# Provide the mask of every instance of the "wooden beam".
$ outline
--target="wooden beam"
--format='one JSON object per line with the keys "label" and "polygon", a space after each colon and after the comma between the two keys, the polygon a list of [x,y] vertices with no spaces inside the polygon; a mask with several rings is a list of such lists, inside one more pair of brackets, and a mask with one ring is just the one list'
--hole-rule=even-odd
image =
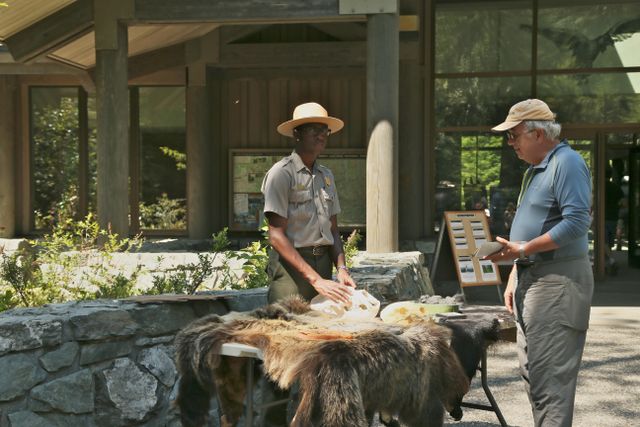
{"label": "wooden beam", "polygon": [[[366,64],[366,42],[321,42],[299,43],[265,43],[221,45],[219,67],[223,68],[232,67],[273,67],[296,66],[317,66],[329,64],[339,64],[347,66],[361,66]],[[414,41],[400,43],[400,61],[416,61],[418,57],[418,43]]]}
{"label": "wooden beam", "polygon": [[78,0],[39,21],[25,29],[11,36],[4,42],[8,47],[14,59],[18,62],[24,62],[35,58],[65,43],[90,31],[93,24],[93,1],[87,0]]}
{"label": "wooden beam", "polygon": [[262,30],[263,30],[271,25],[232,25],[227,26],[219,27],[220,33],[220,44],[227,44],[232,43],[237,40]]}
{"label": "wooden beam", "polygon": [[313,42],[311,43],[270,43],[223,45],[221,47],[220,65],[225,67],[242,66],[276,66],[297,65],[302,66],[325,65],[329,59],[331,64],[352,65],[363,65],[366,61],[366,42]]}
{"label": "wooden beam", "polygon": [[137,78],[146,75],[159,71],[185,65],[185,43],[180,43],[175,45],[169,46],[145,53],[130,57],[128,61],[129,79]]}
{"label": "wooden beam", "polygon": [[325,23],[320,23],[312,24],[313,27],[331,36],[344,41],[366,41],[367,33],[366,25],[361,23],[349,22],[338,23],[334,22],[329,22]]}
{"label": "wooden beam", "polygon": [[350,20],[357,19],[357,17],[339,15],[339,0],[280,0],[276,2],[268,0],[236,0],[232,1],[212,0],[135,0],[135,19],[140,22],[219,22],[278,21],[288,21],[315,20],[343,18]]}

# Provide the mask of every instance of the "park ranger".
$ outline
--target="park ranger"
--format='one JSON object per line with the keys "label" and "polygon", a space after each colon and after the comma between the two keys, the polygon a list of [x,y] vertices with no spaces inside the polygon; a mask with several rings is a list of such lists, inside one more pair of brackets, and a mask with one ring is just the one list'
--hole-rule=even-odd
{"label": "park ranger", "polygon": [[[342,120],[330,116],[322,106],[312,101],[296,106],[292,119],[280,124],[277,129],[280,134],[294,138],[295,146],[292,153],[275,164],[266,174],[262,186],[265,202],[264,212],[268,222],[268,234],[272,250],[270,254],[268,271],[271,282],[269,290],[269,302],[274,302],[291,295],[300,295],[309,300],[318,294],[337,302],[347,303],[355,284],[345,263],[345,257],[337,225],[337,216],[340,211],[340,205],[334,177],[331,171],[317,162],[318,157],[326,147],[329,135],[340,130],[344,125]],[[337,280],[332,280],[332,265],[337,269]]]}

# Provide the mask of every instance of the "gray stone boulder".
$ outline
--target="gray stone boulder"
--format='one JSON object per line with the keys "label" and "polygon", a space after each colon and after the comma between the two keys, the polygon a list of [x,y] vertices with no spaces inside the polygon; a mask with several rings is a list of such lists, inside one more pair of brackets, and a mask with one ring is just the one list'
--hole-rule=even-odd
{"label": "gray stone boulder", "polygon": [[15,398],[23,396],[26,392],[39,383],[45,380],[47,375],[43,369],[39,367],[36,356],[32,354],[13,354],[0,358],[0,402],[13,400]]}
{"label": "gray stone boulder", "polygon": [[49,352],[40,357],[40,361],[43,367],[49,372],[55,372],[61,369],[72,365],[79,351],[79,345],[75,342],[66,342],[58,349]]}
{"label": "gray stone boulder", "polygon": [[113,368],[104,370],[100,375],[101,399],[104,406],[98,409],[100,419],[98,424],[109,425],[126,425],[130,421],[139,422],[147,419],[158,403],[157,393],[158,381],[153,375],[143,371],[129,358],[121,358],[115,360]]}
{"label": "gray stone boulder", "polygon": [[60,344],[62,337],[62,323],[60,319],[55,316],[47,315],[37,315],[33,316],[23,312],[24,316],[4,316],[0,317],[0,355],[10,352],[26,350]]}
{"label": "gray stone boulder", "polygon": [[55,424],[51,423],[44,418],[31,411],[18,411],[8,415],[11,427],[55,427]]}
{"label": "gray stone boulder", "polygon": [[79,414],[92,412],[94,409],[94,385],[93,376],[90,370],[85,369],[64,377],[39,385],[32,390],[30,395],[34,401],[34,408],[40,412],[52,410],[57,410],[66,413]]}
{"label": "gray stone boulder", "polygon": [[351,274],[359,288],[364,289],[381,301],[383,306],[396,301],[414,300],[423,295],[433,295],[433,288],[427,270],[423,265],[424,257],[421,252],[372,253],[360,252],[354,259]]}
{"label": "gray stone boulder", "polygon": [[171,387],[175,383],[177,375],[177,370],[171,357],[160,347],[154,347],[152,348],[145,349],[139,354],[138,362],[150,372],[163,384],[168,387]]}

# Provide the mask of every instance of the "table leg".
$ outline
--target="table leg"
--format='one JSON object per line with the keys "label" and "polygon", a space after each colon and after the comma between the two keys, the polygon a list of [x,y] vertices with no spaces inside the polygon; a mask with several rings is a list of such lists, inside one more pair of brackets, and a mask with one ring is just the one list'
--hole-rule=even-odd
{"label": "table leg", "polygon": [[254,358],[248,358],[247,365],[246,395],[245,426],[249,427],[253,427],[253,418],[254,414],[253,405],[253,386],[254,362]]}
{"label": "table leg", "polygon": [[481,383],[486,396],[488,399],[491,405],[487,405],[472,403],[462,402],[460,406],[476,409],[491,411],[495,413],[502,427],[509,427],[501,412],[498,405],[489,388],[487,377],[487,361],[486,350],[484,350],[482,356],[479,368],[481,375]]}
{"label": "table leg", "polygon": [[487,362],[486,349],[483,352],[481,363],[481,382],[486,395],[491,404],[492,408],[499,420],[502,427],[509,427],[501,412],[495,399],[490,391],[487,379]]}

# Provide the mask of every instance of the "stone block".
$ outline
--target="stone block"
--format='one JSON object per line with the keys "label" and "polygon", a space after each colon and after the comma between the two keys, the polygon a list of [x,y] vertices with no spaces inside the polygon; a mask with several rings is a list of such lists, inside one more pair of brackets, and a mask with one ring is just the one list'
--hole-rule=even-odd
{"label": "stone block", "polygon": [[137,323],[142,334],[152,336],[164,335],[178,331],[191,322],[195,317],[193,310],[189,305],[182,303],[177,303],[173,304],[155,304],[139,305],[130,313]]}
{"label": "stone block", "polygon": [[10,352],[20,351],[60,344],[62,337],[62,321],[59,317],[48,315],[25,316],[12,314],[21,313],[18,311],[12,311],[0,315],[0,355]]}
{"label": "stone block", "polygon": [[81,347],[80,360],[80,365],[85,365],[113,359],[127,355],[132,352],[132,344],[128,341],[115,341],[111,342],[107,342],[86,344]]}
{"label": "stone block", "polygon": [[175,339],[175,335],[166,335],[168,336],[148,337],[143,337],[139,338],[135,341],[135,345],[141,347],[155,346],[160,344],[164,344],[171,343]]}
{"label": "stone block", "polygon": [[[66,413],[79,414],[92,412],[94,409],[94,386],[93,375],[89,369],[85,369],[74,373],[40,385],[36,387],[32,390],[30,395],[32,399],[36,400],[51,410],[57,410]],[[43,405],[38,405],[40,410]]]}
{"label": "stone block", "polygon": [[386,253],[369,254],[361,251],[354,259],[354,266],[350,271],[359,288],[364,289],[380,300],[383,306],[391,302],[417,299],[423,295],[433,295],[433,289],[426,270],[423,266],[424,256],[419,252]]}
{"label": "stone block", "polygon": [[17,354],[13,355],[7,355],[0,358],[0,402],[12,400],[23,395],[34,386],[47,378],[47,374],[39,365],[35,355],[27,354]]}
{"label": "stone block", "polygon": [[56,427],[55,424],[51,423],[44,418],[31,411],[17,411],[19,412],[10,413],[8,417],[11,427]]}
{"label": "stone block", "polygon": [[48,413],[39,414],[55,427],[68,427],[72,426],[85,427],[97,427],[93,414],[76,415],[76,414]]}
{"label": "stone block", "polygon": [[55,372],[61,369],[72,365],[79,350],[79,345],[75,342],[66,342],[58,349],[47,353],[40,357],[40,361],[43,367],[49,372]]}
{"label": "stone block", "polygon": [[113,368],[105,370],[100,373],[102,377],[100,393],[112,408],[100,408],[101,417],[104,423],[110,418],[111,425],[130,424],[117,422],[118,414],[122,420],[141,422],[147,417],[159,402],[156,393],[158,382],[154,376],[143,371],[129,358],[120,358],[115,361]]}
{"label": "stone block", "polygon": [[5,254],[9,255],[16,251],[29,248],[29,244],[27,239],[19,238],[0,238],[0,246]]}
{"label": "stone block", "polygon": [[138,363],[146,368],[150,372],[163,384],[168,387],[170,387],[176,382],[177,372],[174,362],[162,348],[158,347],[154,347],[152,348],[144,349],[140,354],[138,358]]}
{"label": "stone block", "polygon": [[97,306],[99,307],[81,307],[72,315],[69,320],[74,336],[77,340],[98,340],[113,337],[133,336],[139,328],[128,311]]}

